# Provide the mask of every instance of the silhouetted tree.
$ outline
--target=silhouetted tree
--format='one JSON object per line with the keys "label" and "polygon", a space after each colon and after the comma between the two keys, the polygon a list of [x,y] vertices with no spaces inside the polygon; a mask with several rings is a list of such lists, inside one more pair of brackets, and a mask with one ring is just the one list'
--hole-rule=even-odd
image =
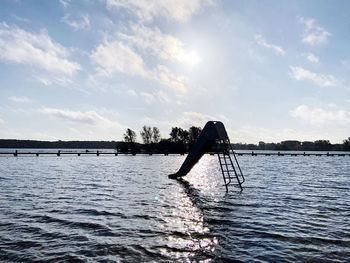
{"label": "silhouetted tree", "polygon": [[189,139],[191,142],[196,141],[200,134],[202,130],[200,127],[197,127],[193,126],[189,128]]}
{"label": "silhouetted tree", "polygon": [[188,131],[186,130],[181,129],[180,132],[179,136],[180,140],[180,142],[182,142],[184,144],[188,144],[190,140],[190,136]]}
{"label": "silhouetted tree", "polygon": [[350,151],[350,136],[349,138],[343,141],[343,150],[346,151]]}
{"label": "silhouetted tree", "polygon": [[317,151],[328,151],[332,150],[332,145],[329,140],[318,140],[314,142],[316,152]]}
{"label": "silhouetted tree", "polygon": [[259,141],[258,146],[259,150],[265,150],[266,146],[266,143],[262,141]]}
{"label": "silhouetted tree", "polygon": [[136,142],[136,133],[132,130],[129,128],[128,128],[125,133],[124,136],[124,141],[128,143],[132,143]]}
{"label": "silhouetted tree", "polygon": [[170,153],[184,153],[186,150],[186,148],[184,144],[180,142],[174,142],[170,139],[161,139],[161,141],[157,144],[159,152]]}
{"label": "silhouetted tree", "polygon": [[160,132],[158,128],[157,127],[153,127],[152,142],[155,143],[159,143],[159,142],[161,138]]}
{"label": "silhouetted tree", "polygon": [[170,134],[170,137],[171,141],[176,142],[180,142],[181,140],[181,134],[183,133],[183,129],[181,128],[176,127],[172,127]]}
{"label": "silhouetted tree", "polygon": [[281,150],[300,150],[301,148],[301,143],[299,141],[289,140],[287,141],[282,141],[281,144]]}
{"label": "silhouetted tree", "polygon": [[302,149],[304,151],[313,151],[315,148],[315,144],[313,142],[307,141],[306,141],[302,142],[301,150]]}
{"label": "silhouetted tree", "polygon": [[141,131],[140,134],[142,138],[144,144],[150,144],[152,141],[152,134],[153,136],[152,128],[148,126],[143,126]]}

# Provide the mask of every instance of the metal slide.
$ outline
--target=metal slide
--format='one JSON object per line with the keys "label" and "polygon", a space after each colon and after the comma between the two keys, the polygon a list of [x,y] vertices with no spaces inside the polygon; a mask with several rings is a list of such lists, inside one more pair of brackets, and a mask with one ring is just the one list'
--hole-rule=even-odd
{"label": "metal slide", "polygon": [[[218,155],[221,169],[226,189],[227,192],[228,190],[227,186],[231,183],[231,177],[235,176],[237,180],[237,185],[242,189],[242,184],[245,180],[233,150],[230,143],[226,130],[222,122],[218,121],[211,121],[207,122],[200,135],[193,146],[179,170],[179,171],[174,174],[169,175],[169,178],[176,179],[185,176],[200,159],[206,152],[211,151],[215,148],[215,150]],[[231,158],[230,154],[232,154],[234,158]],[[237,167],[233,164],[235,163]]]}

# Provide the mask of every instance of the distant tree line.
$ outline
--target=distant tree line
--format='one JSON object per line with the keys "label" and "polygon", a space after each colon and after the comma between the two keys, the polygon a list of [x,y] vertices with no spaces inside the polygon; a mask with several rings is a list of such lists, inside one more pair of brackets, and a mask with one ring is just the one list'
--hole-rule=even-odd
{"label": "distant tree line", "polygon": [[137,142],[137,136],[136,132],[129,128],[125,132],[123,137],[125,142],[117,142],[117,148],[118,152],[146,152],[179,153],[183,153],[188,152],[196,140],[199,136],[202,130],[200,127],[192,126],[187,130],[177,127],[172,127],[169,134],[170,138],[161,138],[160,132],[157,127],[143,126],[140,132],[141,139],[143,144]]}
{"label": "distant tree line", "polygon": [[56,141],[49,141],[27,140],[4,139],[0,139],[0,148],[44,148],[49,149],[47,148],[62,149],[115,149],[117,142],[115,141],[60,141],[62,140]]}
{"label": "distant tree line", "polygon": [[[188,152],[191,148],[201,132],[201,128],[193,126],[187,130],[177,127],[172,127],[167,139],[161,138],[159,129],[156,127],[143,126],[140,132],[142,143],[137,142],[137,133],[128,127],[123,137],[125,141],[60,141],[17,140],[13,139],[0,139],[0,148],[37,148],[76,149],[116,149],[120,152],[140,152],[183,153]],[[261,141],[257,144],[236,143],[232,144],[233,148],[237,150],[251,150],[296,151],[350,151],[350,137],[344,140],[342,144],[332,144],[327,140],[305,141],[301,142],[296,140],[289,140],[278,143],[266,143]]]}
{"label": "distant tree line", "polygon": [[[193,126],[187,130],[177,127],[172,127],[169,135],[170,137],[166,139],[161,138],[158,127],[143,126],[140,132],[140,134],[143,144],[136,142],[137,133],[130,129],[127,129],[124,135],[124,142],[117,142],[117,149],[121,152],[158,152],[181,153],[188,152],[191,148],[195,141],[199,136],[202,128]],[[342,144],[331,144],[329,140],[317,140],[313,142],[309,141],[286,140],[279,143],[266,143],[261,140],[258,144],[232,143],[233,148],[237,150],[262,150],[285,151],[350,151],[350,136],[348,139],[344,140]]]}
{"label": "distant tree line", "polygon": [[288,151],[292,150],[297,151],[350,151],[350,137],[342,142],[344,144],[331,144],[329,140],[317,140],[313,142],[309,141],[305,141],[301,142],[296,140],[291,140],[283,141],[279,143],[266,143],[262,141],[259,142],[258,145],[252,144],[246,144],[238,143],[232,144],[234,149],[241,150],[265,150],[284,151]]}

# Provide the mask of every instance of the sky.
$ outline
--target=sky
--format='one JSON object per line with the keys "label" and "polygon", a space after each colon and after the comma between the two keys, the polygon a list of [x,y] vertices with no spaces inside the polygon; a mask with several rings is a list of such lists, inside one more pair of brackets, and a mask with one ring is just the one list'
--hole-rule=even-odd
{"label": "sky", "polygon": [[304,1],[230,0],[78,0],[0,0],[0,138],[8,139],[63,140],[122,140],[127,127],[135,130],[140,141],[139,132],[143,125],[159,127],[163,138],[168,138],[171,127],[204,126],[208,120],[219,120],[224,123],[232,142],[239,143],[277,142],[285,140],[311,141],[325,139],[338,144],[350,136],[350,1],[344,0]]}

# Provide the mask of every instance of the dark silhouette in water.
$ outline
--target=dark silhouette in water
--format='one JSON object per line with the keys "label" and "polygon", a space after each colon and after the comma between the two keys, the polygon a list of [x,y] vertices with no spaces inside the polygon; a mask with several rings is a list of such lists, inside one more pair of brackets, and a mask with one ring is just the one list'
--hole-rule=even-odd
{"label": "dark silhouette in water", "polygon": [[168,176],[173,179],[180,177],[185,176],[199,160],[205,153],[213,149],[216,145],[217,140],[224,140],[229,139],[225,129],[224,125],[220,122],[209,121],[205,126],[202,132],[197,140],[191,149],[187,157],[177,173]]}
{"label": "dark silhouette in water", "polygon": [[[176,179],[185,176],[201,158],[205,153],[214,149],[218,156],[221,169],[226,189],[228,192],[228,186],[231,182],[232,177],[236,177],[237,181],[237,185],[242,189],[242,184],[245,180],[242,172],[230,143],[226,130],[222,122],[216,121],[208,121],[202,131],[182,165],[178,171],[178,172],[169,175],[169,178]],[[232,154],[234,158],[230,158]]]}

